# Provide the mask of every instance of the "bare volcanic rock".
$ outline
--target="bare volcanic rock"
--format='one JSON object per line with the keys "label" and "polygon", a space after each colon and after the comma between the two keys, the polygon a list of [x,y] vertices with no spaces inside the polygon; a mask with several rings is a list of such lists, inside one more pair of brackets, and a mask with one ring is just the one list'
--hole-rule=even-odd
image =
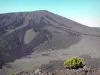
{"label": "bare volcanic rock", "polygon": [[21,71],[17,73],[13,73],[16,75],[100,75],[100,70],[96,69],[93,69],[91,66],[87,65],[83,68],[75,69],[69,69],[57,70],[53,72],[50,72],[44,71],[41,69],[37,69],[32,72],[25,71]]}
{"label": "bare volcanic rock", "polygon": [[90,68],[91,69],[86,70],[88,69],[76,69],[78,70],[72,69],[73,70],[69,69],[68,69],[56,71],[57,72],[53,74],[56,75],[100,75],[100,71],[98,70],[97,70]]}
{"label": "bare volcanic rock", "polygon": [[[99,53],[100,45],[100,29],[98,28],[91,28],[73,21],[50,12],[46,10],[38,10],[40,11],[28,12],[20,12],[12,13],[0,14],[0,67],[1,69],[3,65],[9,62],[13,62],[17,59],[19,59],[27,55],[29,55],[33,52],[36,51],[41,52],[50,50],[54,50],[67,49],[72,46],[76,44],[78,44],[78,46],[73,49],[71,49],[73,54],[75,52],[77,53],[78,52],[82,53],[87,51],[88,50],[94,53],[94,54],[98,53]],[[85,43],[86,44],[89,44],[85,46],[87,47],[84,47]],[[75,51],[75,48],[76,50],[80,50],[79,51]],[[94,52],[95,50],[95,53]]]}
{"label": "bare volcanic rock", "polygon": [[[0,66],[1,66],[8,62],[13,62],[13,61],[31,53],[37,50],[37,51],[41,49],[41,53],[43,50],[54,49],[58,49],[67,48],[77,43],[81,40],[82,37],[80,33],[75,32],[71,30],[70,32],[69,28],[70,29],[69,25],[68,27],[64,24],[60,23],[55,19],[56,17],[57,15],[44,10],[42,11],[26,12],[10,13],[4,14],[0,14]],[[71,20],[67,20],[69,21],[73,24]],[[59,18],[63,18],[59,16],[58,19],[61,19]],[[55,17],[51,17],[54,15]],[[77,25],[76,21],[75,24]],[[37,46],[37,49],[33,49],[36,48]],[[43,46],[40,46],[41,45]]]}

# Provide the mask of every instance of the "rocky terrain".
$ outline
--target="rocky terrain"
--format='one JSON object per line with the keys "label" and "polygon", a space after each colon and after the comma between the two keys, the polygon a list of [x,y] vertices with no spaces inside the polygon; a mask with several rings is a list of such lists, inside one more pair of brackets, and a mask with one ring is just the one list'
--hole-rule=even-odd
{"label": "rocky terrain", "polygon": [[21,69],[31,69],[34,67],[41,66],[42,64],[46,64],[50,61],[59,60],[64,60],[69,57],[74,56],[76,56],[89,55],[91,59],[88,59],[88,57],[86,57],[92,66],[97,67],[95,68],[100,68],[100,62],[99,64],[100,58],[99,60],[100,54],[100,29],[98,28],[92,28],[78,23],[66,18],[50,12],[46,10],[38,10],[40,11],[26,12],[20,12],[12,13],[0,14],[0,69],[0,74],[3,75],[7,75],[10,73],[15,72]]}
{"label": "rocky terrain", "polygon": [[[41,67],[41,68],[33,69],[32,71],[25,71],[25,70],[19,71],[19,72],[13,73],[14,75],[100,75],[100,69],[97,69],[89,65],[86,65],[83,68],[78,68],[78,69],[67,69],[67,68],[64,68],[62,69],[60,64],[61,64],[61,61],[58,61],[56,62],[57,64],[60,62],[60,64],[58,65],[58,67],[56,67],[56,69],[52,65],[55,65],[53,61],[51,66],[50,66],[51,62],[49,64],[47,64],[46,65]],[[49,66],[47,67],[47,66]],[[57,65],[56,65],[57,66]],[[60,67],[59,66],[60,66]],[[45,68],[45,69],[44,69]],[[52,70],[53,69],[53,70]]]}

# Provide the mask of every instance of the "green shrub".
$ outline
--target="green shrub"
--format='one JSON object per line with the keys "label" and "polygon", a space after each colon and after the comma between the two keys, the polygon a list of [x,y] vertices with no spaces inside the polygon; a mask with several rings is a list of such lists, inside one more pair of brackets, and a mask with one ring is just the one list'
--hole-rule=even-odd
{"label": "green shrub", "polygon": [[16,75],[13,73],[9,74],[12,75]]}
{"label": "green shrub", "polygon": [[69,68],[76,68],[83,67],[82,61],[84,61],[84,58],[80,58],[72,57],[73,58],[68,58],[64,63],[64,67]]}

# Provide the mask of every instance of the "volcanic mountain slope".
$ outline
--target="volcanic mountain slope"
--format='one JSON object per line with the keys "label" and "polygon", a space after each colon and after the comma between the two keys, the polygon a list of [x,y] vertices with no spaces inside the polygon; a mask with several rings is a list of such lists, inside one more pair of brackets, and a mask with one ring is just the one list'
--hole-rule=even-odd
{"label": "volcanic mountain slope", "polygon": [[[8,62],[13,61],[16,59],[21,58],[21,57],[29,54],[35,51],[43,52],[44,51],[53,50],[66,49],[73,45],[78,44],[79,47],[80,45],[79,49],[80,49],[82,45],[83,49],[82,51],[89,49],[93,49],[86,46],[86,49],[84,49],[84,46],[87,42],[91,48],[93,44],[95,50],[96,47],[96,50],[100,48],[99,47],[100,43],[99,44],[100,38],[100,29],[94,28],[92,28],[85,26],[73,21],[55,14],[52,13],[48,11],[44,10],[39,10],[41,11],[27,12],[22,12],[12,13],[0,14],[0,66],[1,66]],[[82,40],[83,40],[81,44],[78,43]],[[88,40],[93,40],[93,42]],[[92,37],[94,38],[91,38]],[[89,41],[86,41],[87,40]],[[81,50],[80,51],[81,53]]]}

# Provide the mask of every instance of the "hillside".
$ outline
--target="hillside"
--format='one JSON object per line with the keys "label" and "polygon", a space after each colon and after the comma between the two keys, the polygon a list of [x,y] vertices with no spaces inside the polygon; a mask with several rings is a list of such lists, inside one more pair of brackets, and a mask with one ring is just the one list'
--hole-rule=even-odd
{"label": "hillside", "polygon": [[[59,58],[60,59],[66,59],[68,55],[75,56],[86,55],[84,54],[90,55],[96,57],[100,57],[100,35],[100,29],[98,28],[94,28],[88,27],[84,25],[78,23],[66,18],[50,12],[46,10],[38,10],[40,11],[26,12],[8,13],[4,14],[0,14],[0,67],[2,68],[4,64],[11,62],[17,64],[17,68],[19,63],[22,64],[23,64],[24,67],[28,65],[29,66],[31,66],[30,61],[34,62],[34,60],[38,60],[40,64],[43,61],[47,61],[48,59],[49,58],[54,59],[54,60]],[[98,62],[98,67],[100,67],[100,63]],[[30,56],[30,58],[27,58],[27,56]],[[92,61],[95,63],[97,63],[97,62]],[[32,60],[29,59],[31,58]],[[27,63],[24,62],[26,61]],[[41,59],[43,60],[40,60]]]}

